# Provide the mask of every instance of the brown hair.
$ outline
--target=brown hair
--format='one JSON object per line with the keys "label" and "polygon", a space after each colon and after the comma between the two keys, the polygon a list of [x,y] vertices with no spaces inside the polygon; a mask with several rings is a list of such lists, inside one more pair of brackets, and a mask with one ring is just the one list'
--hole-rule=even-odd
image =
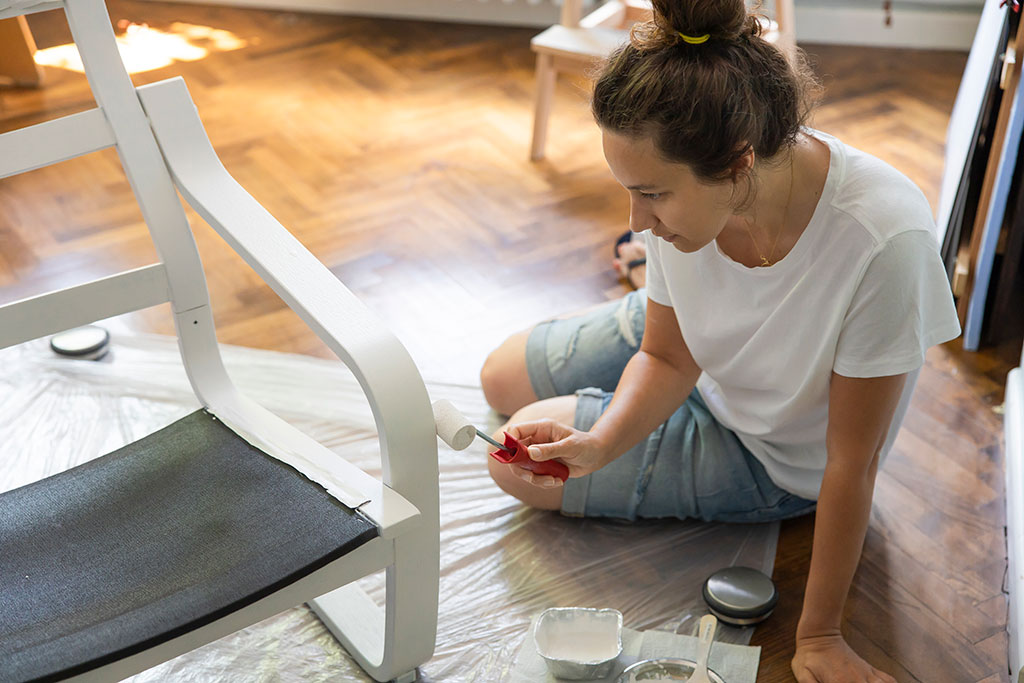
{"label": "brown hair", "polygon": [[[761,38],[762,18],[747,11],[745,0],[653,0],[653,21],[635,25],[629,42],[611,55],[597,81],[592,101],[593,114],[601,128],[630,136],[650,136],[659,154],[668,161],[686,164],[700,179],[712,183],[736,178],[735,163],[752,148],[757,158],[769,160],[793,145],[821,90],[799,51],[790,62],[779,48]],[[709,38],[701,44],[687,43],[680,34],[695,38],[708,34]]]}

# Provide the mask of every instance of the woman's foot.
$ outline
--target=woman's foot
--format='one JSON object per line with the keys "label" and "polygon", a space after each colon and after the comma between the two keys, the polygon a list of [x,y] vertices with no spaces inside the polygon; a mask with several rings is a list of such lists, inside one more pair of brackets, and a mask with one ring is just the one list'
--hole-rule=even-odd
{"label": "woman's foot", "polygon": [[635,289],[639,289],[645,286],[646,276],[646,246],[643,238],[635,238],[634,233],[628,232],[616,244],[615,252],[616,256],[612,262],[613,267],[622,279],[626,281]]}

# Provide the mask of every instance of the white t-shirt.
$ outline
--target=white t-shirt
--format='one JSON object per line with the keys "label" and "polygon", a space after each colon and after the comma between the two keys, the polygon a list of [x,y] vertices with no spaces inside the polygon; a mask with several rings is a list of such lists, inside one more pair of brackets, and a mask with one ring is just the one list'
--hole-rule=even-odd
{"label": "white t-shirt", "polygon": [[817,499],[825,467],[829,385],[832,371],[847,377],[872,377],[911,373],[882,453],[883,459],[893,443],[928,347],[953,339],[961,333],[949,285],[939,254],[931,210],[922,192],[909,179],[884,162],[817,131],[806,131],[828,145],[831,155],[827,179],[812,218],[793,249],[782,260],[768,268],[749,268],[725,256],[714,242],[689,255],[648,234],[647,296],[653,301],[674,308],[682,334],[701,372],[697,387],[715,418],[737,434],[778,486],[802,497]]}

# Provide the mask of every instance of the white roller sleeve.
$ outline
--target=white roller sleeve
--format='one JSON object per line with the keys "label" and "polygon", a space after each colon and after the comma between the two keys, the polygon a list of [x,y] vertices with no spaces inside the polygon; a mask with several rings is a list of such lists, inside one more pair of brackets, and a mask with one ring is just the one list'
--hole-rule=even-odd
{"label": "white roller sleeve", "polygon": [[450,401],[442,399],[434,402],[432,406],[435,419],[437,434],[447,445],[456,450],[462,450],[468,447],[475,437],[476,430],[474,426]]}

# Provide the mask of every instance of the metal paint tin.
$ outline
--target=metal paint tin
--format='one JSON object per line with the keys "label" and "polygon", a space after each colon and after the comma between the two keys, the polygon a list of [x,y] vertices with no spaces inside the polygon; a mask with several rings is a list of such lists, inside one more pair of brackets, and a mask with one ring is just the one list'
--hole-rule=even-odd
{"label": "metal paint tin", "polygon": [[106,329],[93,325],[88,325],[56,334],[50,340],[50,347],[56,353],[63,356],[84,360],[97,360],[106,354],[109,348],[110,336]]}
{"label": "metal paint tin", "polygon": [[771,578],[762,572],[748,567],[730,567],[715,572],[704,582],[702,594],[711,612],[723,622],[738,626],[745,626],[759,623],[767,618],[772,612],[778,601],[778,592]]}

